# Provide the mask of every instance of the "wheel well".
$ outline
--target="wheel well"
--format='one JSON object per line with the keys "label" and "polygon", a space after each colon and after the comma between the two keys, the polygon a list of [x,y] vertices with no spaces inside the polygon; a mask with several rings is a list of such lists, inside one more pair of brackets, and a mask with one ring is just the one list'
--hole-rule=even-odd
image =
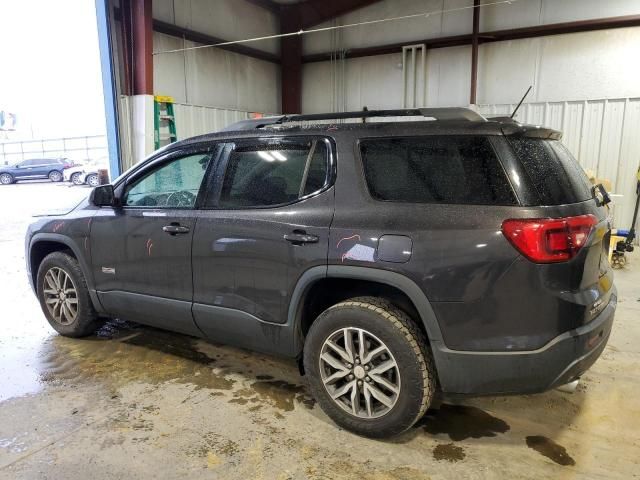
{"label": "wheel well", "polygon": [[302,300],[299,315],[300,330],[304,338],[317,317],[325,310],[331,306],[350,298],[361,296],[372,296],[386,299],[409,315],[428,338],[425,326],[417,309],[409,297],[398,288],[382,283],[372,281],[341,278],[324,278],[314,283],[305,294]]}
{"label": "wheel well", "polygon": [[72,250],[66,245],[62,243],[54,241],[38,241],[32,245],[30,252],[30,267],[33,284],[37,285],[37,277],[39,266],[44,258],[51,253],[59,251],[66,253],[72,257],[76,258]]}

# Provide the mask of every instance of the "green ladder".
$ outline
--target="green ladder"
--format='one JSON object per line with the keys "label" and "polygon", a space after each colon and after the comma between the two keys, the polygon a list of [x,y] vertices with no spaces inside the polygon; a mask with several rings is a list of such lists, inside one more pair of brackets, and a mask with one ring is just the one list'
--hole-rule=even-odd
{"label": "green ladder", "polygon": [[174,101],[172,97],[158,95],[154,97],[154,144],[156,150],[166,145],[177,141],[176,129],[173,105]]}

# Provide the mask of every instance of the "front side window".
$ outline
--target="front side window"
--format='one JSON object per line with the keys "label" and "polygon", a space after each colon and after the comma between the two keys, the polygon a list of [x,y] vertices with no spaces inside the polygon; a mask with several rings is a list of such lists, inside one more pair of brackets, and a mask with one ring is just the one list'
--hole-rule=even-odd
{"label": "front side window", "polygon": [[328,151],[325,140],[318,139],[306,141],[244,146],[238,146],[230,153],[217,206],[221,208],[243,208],[275,206],[290,203],[321,189],[327,184],[329,170]]}
{"label": "front side window", "polygon": [[128,186],[125,191],[124,206],[141,206],[159,208],[193,208],[211,155],[201,153],[179,158],[164,164],[148,173]]}
{"label": "front side window", "polygon": [[378,200],[400,202],[447,204],[506,205],[516,205],[516,199],[507,177],[487,137],[471,136],[426,136],[419,137],[385,138],[362,140],[360,146],[366,180],[372,197]]}

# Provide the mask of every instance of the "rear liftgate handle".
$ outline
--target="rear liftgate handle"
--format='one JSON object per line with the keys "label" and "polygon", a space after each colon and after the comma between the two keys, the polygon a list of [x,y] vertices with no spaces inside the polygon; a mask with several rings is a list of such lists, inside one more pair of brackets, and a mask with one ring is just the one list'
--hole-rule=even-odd
{"label": "rear liftgate handle", "polygon": [[170,235],[174,236],[180,234],[185,234],[189,232],[190,231],[189,227],[180,225],[178,222],[171,222],[170,224],[163,227],[162,226],[162,230]]}
{"label": "rear liftgate handle", "polygon": [[299,230],[297,229],[292,232],[284,235],[284,239],[294,245],[302,245],[310,243],[316,243],[319,241],[319,237],[311,234],[307,234],[304,230]]}

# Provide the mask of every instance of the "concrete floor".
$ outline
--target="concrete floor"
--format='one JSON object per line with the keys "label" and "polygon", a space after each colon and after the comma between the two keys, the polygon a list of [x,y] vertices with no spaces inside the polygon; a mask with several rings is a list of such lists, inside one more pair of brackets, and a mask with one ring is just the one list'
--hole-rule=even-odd
{"label": "concrete floor", "polygon": [[504,478],[640,478],[640,256],[631,257],[630,265],[616,276],[620,299],[613,335],[601,359],[586,374],[577,392],[570,394],[555,391],[533,396],[474,399],[430,413],[410,432],[388,442],[360,438],[336,427],[315,405],[294,363],[222,346],[121,321],[111,321],[94,337],[77,341],[56,335],[48,326],[28,286],[23,265],[23,234],[31,213],[43,206],[60,206],[87,194],[88,189],[41,183],[0,186],[0,244],[3,256],[0,297],[3,315],[0,331],[0,479],[33,478],[97,479],[104,478],[162,478],[303,479],[369,478],[373,479]]}

